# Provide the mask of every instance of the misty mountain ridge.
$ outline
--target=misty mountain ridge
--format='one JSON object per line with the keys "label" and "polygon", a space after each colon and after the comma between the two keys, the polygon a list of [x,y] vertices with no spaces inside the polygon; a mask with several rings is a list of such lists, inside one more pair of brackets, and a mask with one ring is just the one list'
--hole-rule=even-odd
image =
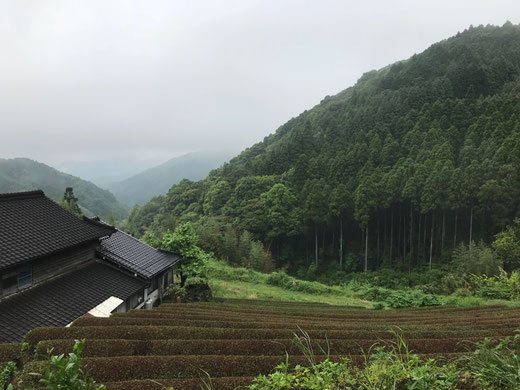
{"label": "misty mountain ridge", "polygon": [[116,220],[121,221],[128,215],[128,207],[120,203],[108,190],[102,189],[90,182],[60,171],[45,164],[26,158],[0,159],[0,193],[17,192],[40,189],[44,191],[47,196],[52,199],[61,199],[66,187],[73,187],[74,193],[85,214],[90,215],[94,215],[109,216],[112,212]]}
{"label": "misty mountain ridge", "polygon": [[130,206],[137,204],[143,204],[149,201],[152,197],[167,193],[170,187],[178,183],[184,178],[192,180],[200,180],[206,177],[211,170],[219,167],[236,154],[230,151],[202,151],[190,153],[177,157],[175,157],[157,166],[145,170],[124,180],[106,185],[107,188],[122,202]]}
{"label": "misty mountain ridge", "polygon": [[58,170],[84,179],[90,181],[100,187],[106,189],[112,184],[126,179],[145,170],[159,165],[168,159],[160,158],[143,159],[139,160],[134,158],[121,158],[114,157],[110,158],[97,159],[92,161],[66,161],[55,166]]}

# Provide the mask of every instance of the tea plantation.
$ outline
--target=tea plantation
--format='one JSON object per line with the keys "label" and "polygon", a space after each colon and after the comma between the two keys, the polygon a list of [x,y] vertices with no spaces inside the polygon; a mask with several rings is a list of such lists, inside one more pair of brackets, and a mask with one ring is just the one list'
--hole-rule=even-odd
{"label": "tea plantation", "polygon": [[[268,374],[289,355],[289,364],[307,364],[305,356],[293,343],[294,335],[305,331],[309,335],[318,361],[326,358],[323,353],[330,347],[330,360],[337,361],[348,355],[354,364],[362,365],[367,351],[376,343],[389,344],[395,342],[395,330],[403,334],[409,349],[421,356],[455,359],[470,352],[476,341],[486,338],[512,336],[520,323],[520,308],[493,306],[459,308],[455,307],[420,308],[397,310],[369,310],[357,307],[331,306],[323,304],[245,300],[225,300],[221,302],[179,304],[165,304],[152,310],[136,310],[106,318],[81,317],[69,328],[38,328],[26,334],[21,377],[25,383],[37,383],[32,373],[42,370],[45,353],[52,348],[54,354],[71,352],[75,339],[86,339],[82,360],[90,376],[110,390],[129,389],[161,389],[171,386],[175,389],[200,389],[201,377],[211,381],[213,389],[232,389],[249,384],[259,374]],[[20,349],[12,345],[0,345],[0,360],[11,360]]]}

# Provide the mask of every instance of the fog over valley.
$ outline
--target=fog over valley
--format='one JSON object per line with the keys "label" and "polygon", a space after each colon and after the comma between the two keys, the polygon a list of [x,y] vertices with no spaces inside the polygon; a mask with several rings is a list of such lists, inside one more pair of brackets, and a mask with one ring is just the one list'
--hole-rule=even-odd
{"label": "fog over valley", "polygon": [[229,150],[237,152],[259,141],[289,119],[316,104],[327,95],[331,95],[353,84],[365,72],[411,56],[471,25],[492,23],[500,25],[506,21],[519,22],[520,8],[517,1],[499,1],[500,6],[490,6],[490,1],[438,1],[434,2],[384,1],[357,2],[351,1],[307,2],[304,7],[300,1],[231,1],[227,2],[155,1],[151,4],[125,1],[45,1],[17,0],[0,3],[0,43],[4,60],[0,62],[0,157],[27,157],[61,168],[64,163],[115,160],[126,162],[130,160],[143,161],[142,168],[150,167],[146,160],[161,162],[190,152],[208,150]]}

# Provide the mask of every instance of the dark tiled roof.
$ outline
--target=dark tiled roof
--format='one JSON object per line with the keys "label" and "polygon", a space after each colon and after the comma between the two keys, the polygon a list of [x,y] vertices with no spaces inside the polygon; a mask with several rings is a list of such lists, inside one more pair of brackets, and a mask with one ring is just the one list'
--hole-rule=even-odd
{"label": "dark tiled roof", "polygon": [[85,267],[15,295],[0,303],[0,342],[16,342],[21,341],[24,335],[33,328],[43,326],[64,326],[68,324],[112,296],[125,300],[144,287],[144,282],[138,280],[106,265],[97,262],[93,262]]}
{"label": "dark tiled roof", "polygon": [[91,221],[87,219],[80,219],[45,196],[41,190],[21,193],[0,194],[0,269],[15,265],[25,261],[43,256],[95,240],[108,235],[115,231],[112,227]]}
{"label": "dark tiled roof", "polygon": [[99,255],[111,261],[144,278],[151,278],[174,264],[179,260],[179,256],[174,253],[158,250],[127,234],[119,230],[108,238],[102,239],[97,251]]}

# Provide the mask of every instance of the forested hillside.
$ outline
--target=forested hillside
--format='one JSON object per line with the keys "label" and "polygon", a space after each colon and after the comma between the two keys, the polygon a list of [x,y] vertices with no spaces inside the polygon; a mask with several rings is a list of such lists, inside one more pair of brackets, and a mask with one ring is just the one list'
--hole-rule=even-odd
{"label": "forested hillside", "polygon": [[452,249],[461,243],[484,241],[488,243],[520,214],[520,27],[508,23],[503,26],[472,27],[406,60],[364,74],[355,85],[334,96],[327,96],[315,107],[290,120],[261,142],[252,146],[201,181],[193,182],[185,180],[171,188],[168,193],[132,210],[126,229],[139,236],[148,231],[156,235],[185,221],[195,222],[203,245],[233,263],[250,262],[251,244],[260,240],[279,266],[288,266],[290,270],[315,263],[318,268],[327,265],[352,271],[374,269],[386,264],[408,270],[426,268],[449,261]]}
{"label": "forested hillside", "polygon": [[149,201],[153,196],[165,194],[172,185],[180,182],[183,178],[187,178],[191,180],[200,180],[206,177],[211,170],[218,167],[228,160],[232,157],[231,153],[225,152],[208,151],[191,153],[170,159],[164,163],[146,170],[121,181],[110,184],[107,187],[119,200],[130,206],[137,204],[143,204]]}
{"label": "forested hillside", "polygon": [[29,190],[42,189],[49,198],[53,199],[62,198],[66,187],[73,187],[75,195],[79,199],[79,203],[85,213],[92,215],[100,215],[108,218],[112,212],[116,220],[122,220],[128,215],[128,208],[117,201],[115,197],[111,193],[96,186],[92,183],[81,179],[74,176],[63,173],[47,165],[25,158],[16,158],[14,159],[0,159],[0,193],[25,191]]}

